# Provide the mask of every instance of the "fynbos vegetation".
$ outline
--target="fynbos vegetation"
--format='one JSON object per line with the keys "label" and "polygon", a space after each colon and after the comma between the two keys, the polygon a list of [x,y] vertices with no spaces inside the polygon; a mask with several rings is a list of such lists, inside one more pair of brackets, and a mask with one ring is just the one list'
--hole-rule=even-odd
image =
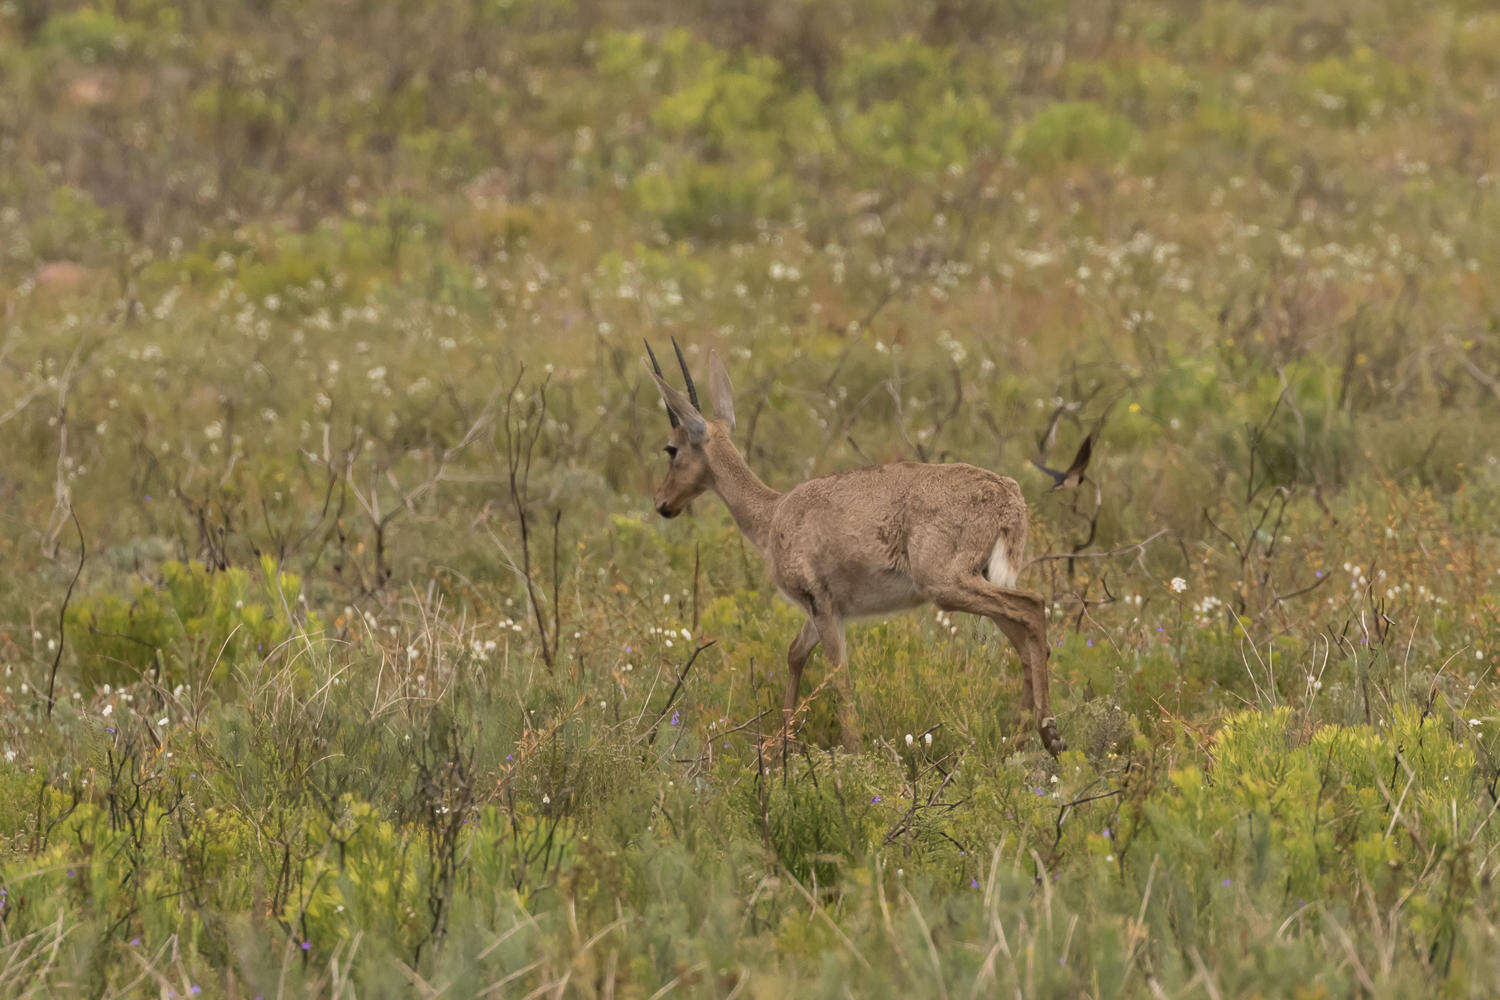
{"label": "fynbos vegetation", "polygon": [[[0,6],[0,992],[7,996],[1145,997],[1491,995],[1500,989],[1500,674],[1500,383],[1499,14],[1478,0],[1164,3],[788,0],[640,5],[597,0],[22,2]],[[969,463],[1017,479],[1030,511],[1017,587],[1044,598],[1052,713],[1068,747],[1053,758],[1037,734],[1018,656],[990,621],[937,609],[848,626],[845,671],[815,652],[787,714],[787,644],[803,622],[722,506],[702,499],[668,522],[651,510],[668,429],[640,345],[676,338],[695,373],[718,351],[735,382],[734,446],[770,486],[896,460]]]}

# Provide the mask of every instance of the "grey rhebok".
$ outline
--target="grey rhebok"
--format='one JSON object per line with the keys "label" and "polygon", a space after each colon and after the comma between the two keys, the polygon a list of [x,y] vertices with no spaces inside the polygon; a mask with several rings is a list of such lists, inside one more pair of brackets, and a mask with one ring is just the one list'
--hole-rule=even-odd
{"label": "grey rhebok", "polygon": [[845,619],[893,613],[931,603],[943,610],[967,612],[992,619],[1019,654],[1023,670],[1023,700],[1032,711],[1044,746],[1055,756],[1065,748],[1050,709],[1045,609],[1042,597],[1015,588],[1016,577],[1023,564],[1027,532],[1027,507],[1016,481],[968,464],[900,462],[810,479],[782,493],[759,480],[730,439],[735,423],[731,383],[718,351],[710,352],[709,373],[716,420],[707,420],[699,406],[696,388],[676,340],[672,341],[686,383],[686,396],[666,382],[648,342],[652,376],[667,408],[671,429],[666,447],[670,466],[653,500],[662,517],[675,518],[697,496],[710,489],[722,499],[739,528],[765,559],[777,588],[809,616],[787,652],[788,677],[782,706],[789,719],[797,704],[801,676],[808,657],[819,643],[838,678],[841,742],[851,750],[860,743],[843,638]]}

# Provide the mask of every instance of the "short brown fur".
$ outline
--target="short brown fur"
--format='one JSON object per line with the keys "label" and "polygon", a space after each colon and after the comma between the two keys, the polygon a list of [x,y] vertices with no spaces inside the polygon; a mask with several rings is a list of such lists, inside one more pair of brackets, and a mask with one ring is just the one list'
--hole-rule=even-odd
{"label": "short brown fur", "polygon": [[[783,707],[789,718],[797,704],[801,676],[809,655],[820,642],[833,667],[845,667],[844,621],[849,618],[892,613],[931,603],[946,611],[964,611],[992,619],[1016,649],[1023,665],[1023,700],[1032,711],[1045,747],[1056,756],[1065,747],[1050,710],[1045,609],[1041,597],[1013,588],[1013,579],[991,580],[987,574],[996,554],[1012,579],[1025,554],[1027,510],[1016,481],[968,464],[895,463],[810,479],[781,494],[767,486],[751,470],[731,440],[733,410],[730,384],[716,351],[710,357],[711,383],[718,420],[708,421],[689,400],[654,373],[659,390],[676,422],[667,445],[671,466],[654,499],[663,517],[676,517],[696,495],[712,490],[722,498],[740,529],[765,558],[776,586],[809,616],[787,653],[789,673]],[[849,672],[839,669],[841,741],[850,749],[860,743]]]}

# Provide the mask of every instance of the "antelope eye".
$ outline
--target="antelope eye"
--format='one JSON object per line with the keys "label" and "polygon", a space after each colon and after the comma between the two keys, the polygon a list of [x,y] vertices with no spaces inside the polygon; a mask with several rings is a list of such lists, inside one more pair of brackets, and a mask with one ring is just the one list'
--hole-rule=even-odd
{"label": "antelope eye", "polygon": [[675,458],[678,452],[677,447],[673,445],[668,445],[663,449],[670,458]]}

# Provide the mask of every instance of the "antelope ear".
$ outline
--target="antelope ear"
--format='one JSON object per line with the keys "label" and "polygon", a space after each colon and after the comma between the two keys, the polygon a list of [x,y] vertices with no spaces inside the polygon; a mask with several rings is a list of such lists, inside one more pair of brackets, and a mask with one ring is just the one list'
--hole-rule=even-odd
{"label": "antelope ear", "polygon": [[684,395],[664,381],[662,377],[651,372],[652,377],[666,406],[687,433],[689,441],[695,444],[701,444],[706,438],[707,425],[705,419]]}
{"label": "antelope ear", "polygon": [[709,353],[709,371],[711,396],[716,416],[732,432],[735,425],[735,419],[733,399],[733,389],[722,359],[716,348]]}

